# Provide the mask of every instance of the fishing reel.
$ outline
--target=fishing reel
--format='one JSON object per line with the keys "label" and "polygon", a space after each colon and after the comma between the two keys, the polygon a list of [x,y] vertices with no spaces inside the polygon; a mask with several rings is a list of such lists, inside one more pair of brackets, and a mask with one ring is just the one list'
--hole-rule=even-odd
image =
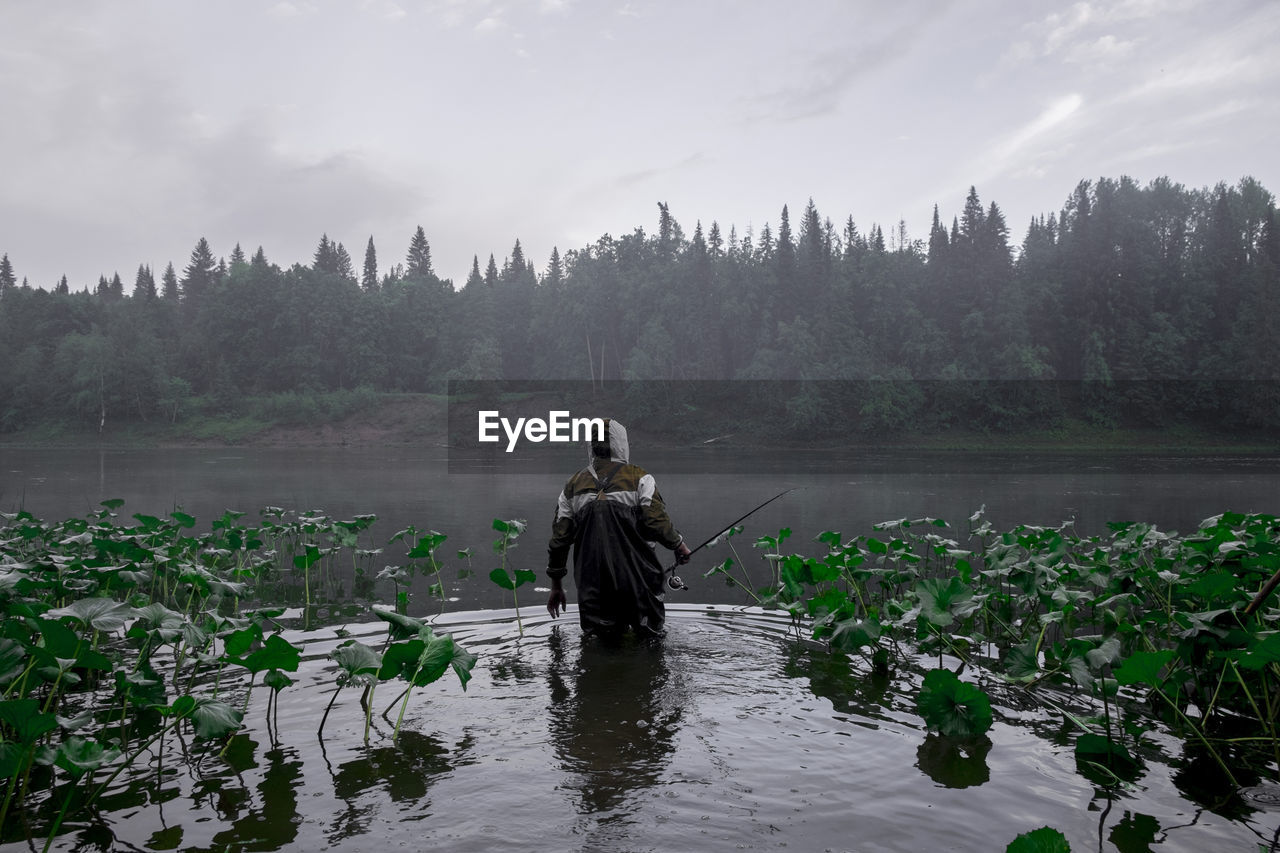
{"label": "fishing reel", "polygon": [[667,581],[667,585],[670,589],[680,591],[686,591],[689,589],[678,575],[672,573]]}

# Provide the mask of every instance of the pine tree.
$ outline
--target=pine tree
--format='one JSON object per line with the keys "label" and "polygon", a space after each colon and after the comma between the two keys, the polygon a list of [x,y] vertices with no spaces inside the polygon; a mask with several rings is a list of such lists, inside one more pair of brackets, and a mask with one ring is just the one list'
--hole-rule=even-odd
{"label": "pine tree", "polygon": [[478,256],[473,255],[473,263],[466,281],[463,288],[469,290],[483,285],[484,280],[481,274],[478,262]]}
{"label": "pine tree", "polygon": [[325,272],[334,273],[338,271],[338,263],[337,248],[335,244],[331,243],[325,232],[322,236],[313,257],[313,269],[319,272]]}
{"label": "pine tree", "polygon": [[206,238],[200,237],[192,252],[190,261],[184,272],[182,283],[181,295],[184,300],[200,300],[206,295],[215,280],[217,265]]}
{"label": "pine tree", "polygon": [[234,247],[231,257],[231,266],[234,268],[237,264],[246,264],[246,257],[239,243],[237,242]]}
{"label": "pine tree", "polygon": [[524,255],[519,239],[517,237],[511,255],[504,267],[503,271],[505,275],[517,274],[524,271],[527,267]]}
{"label": "pine tree", "polygon": [[355,281],[354,265],[350,255],[341,242],[335,243],[334,254],[335,271],[342,277],[351,281]]}
{"label": "pine tree", "polygon": [[564,270],[562,260],[557,247],[553,247],[547,270],[543,278],[542,283],[552,287],[557,287],[564,282]]}
{"label": "pine tree", "polygon": [[16,280],[13,268],[6,252],[0,259],[0,296],[1,296],[16,285]]}
{"label": "pine tree", "polygon": [[712,258],[718,259],[724,256],[724,243],[719,226],[717,221],[713,220],[709,230],[707,240],[709,252]]}
{"label": "pine tree", "polygon": [[[168,264],[162,277],[162,288],[161,293],[162,299],[168,302],[175,302],[179,301],[180,295],[179,283],[172,262]],[[64,280],[65,285],[65,275]]]}
{"label": "pine tree", "polygon": [[367,243],[362,273],[361,284],[363,291],[369,292],[377,290],[379,286],[376,251],[372,234]]}
{"label": "pine tree", "polygon": [[494,256],[491,252],[485,272],[484,281],[485,285],[491,288],[495,286],[498,280],[499,275]]}
{"label": "pine tree", "polygon": [[157,299],[156,283],[150,267],[146,265],[140,264],[136,276],[132,294],[134,298],[140,298],[146,301],[151,301]]}
{"label": "pine tree", "polygon": [[67,277],[64,273],[54,289],[54,292],[61,295],[69,295],[69,285]]}
{"label": "pine tree", "polygon": [[946,254],[949,245],[949,241],[946,229],[941,225],[938,207],[935,203],[933,210],[933,216],[930,231],[927,259],[928,263],[932,266],[941,262]]}
{"label": "pine tree", "polygon": [[408,252],[405,273],[406,277],[429,277],[433,275],[430,247],[425,234],[423,227],[419,224],[412,238]]}

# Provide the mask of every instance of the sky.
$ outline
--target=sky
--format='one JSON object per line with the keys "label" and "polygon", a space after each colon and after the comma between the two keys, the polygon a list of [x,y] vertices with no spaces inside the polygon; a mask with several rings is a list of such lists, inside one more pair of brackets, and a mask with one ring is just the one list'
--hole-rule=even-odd
{"label": "sky", "polygon": [[424,227],[437,274],[461,287],[474,259],[505,261],[517,241],[540,274],[555,247],[562,253],[640,229],[654,233],[663,201],[688,235],[717,221],[724,236],[777,228],[785,204],[795,223],[809,200],[840,229],[850,216],[864,233],[875,223],[890,235],[902,221],[910,239],[926,238],[935,204],[946,223],[959,214],[970,187],[1003,210],[1016,246],[1032,217],[1058,211],[1080,180],[1129,176],[1142,185],[1162,176],[1193,189],[1254,177],[1273,193],[1280,191],[1280,6],[1276,0],[1088,0],[1076,3],[1023,0],[284,0],[279,2],[155,0],[0,3],[0,250],[33,286],[49,288],[65,273],[76,291],[118,271],[130,288],[139,264],[182,270],[201,236],[220,257],[239,245],[283,267],[311,261],[322,234],[345,245],[358,270],[372,236],[382,273],[403,260],[415,228]]}

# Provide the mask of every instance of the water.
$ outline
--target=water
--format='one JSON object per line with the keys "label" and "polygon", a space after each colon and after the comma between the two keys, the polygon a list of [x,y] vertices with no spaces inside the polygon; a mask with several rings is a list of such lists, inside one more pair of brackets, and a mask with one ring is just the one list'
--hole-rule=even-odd
{"label": "water", "polygon": [[[380,718],[400,689],[384,683],[375,696],[374,728],[367,748],[362,745],[363,716],[355,690],[343,691],[320,738],[317,729],[337,671],[325,656],[339,641],[331,631],[288,634],[308,647],[296,684],[282,692],[277,720],[268,719],[266,690],[255,689],[243,732],[224,757],[182,757],[193,744],[170,738],[164,760],[112,785],[96,824],[73,818],[54,850],[360,850],[539,851],[831,850],[836,851],[1000,850],[1018,834],[1048,824],[1063,830],[1075,850],[1144,850],[1143,838],[1162,851],[1255,850],[1275,834],[1280,813],[1234,805],[1229,817],[1197,803],[1180,788],[1176,758],[1150,759],[1133,788],[1109,796],[1078,772],[1069,742],[1059,737],[1062,719],[1034,701],[992,684],[997,721],[987,740],[959,745],[926,733],[908,698],[919,673],[903,670],[879,680],[860,665],[797,640],[786,621],[759,611],[680,605],[671,609],[668,637],[658,646],[584,644],[572,620],[526,619],[525,637],[517,638],[511,611],[458,613],[442,621],[481,661],[465,693],[452,677],[414,691],[397,744],[391,738],[396,709]],[[386,634],[382,623],[351,626],[353,635],[372,646]]]}
{"label": "water", "polygon": [[[1249,851],[1271,847],[1280,826],[1270,787],[1229,799],[1197,788],[1203,770],[1181,743],[1157,730],[1137,782],[1110,794],[1078,768],[1068,727],[1037,696],[1062,704],[1080,700],[1042,690],[1031,696],[988,681],[997,720],[987,739],[961,745],[926,733],[910,699],[921,670],[903,668],[880,680],[862,664],[799,640],[783,618],[736,606],[735,592],[700,575],[727,553],[719,546],[684,573],[693,589],[669,604],[668,636],[660,646],[609,649],[582,642],[573,612],[552,622],[535,593],[521,600],[526,636],[518,639],[508,596],[482,578],[450,583],[453,599],[439,624],[481,658],[465,693],[452,676],[413,692],[398,743],[391,739],[396,710],[380,717],[400,688],[381,685],[368,748],[356,691],[343,691],[320,738],[316,732],[337,671],[326,656],[340,640],[334,626],[286,635],[308,648],[295,685],[282,692],[276,720],[267,718],[267,690],[254,690],[244,728],[221,758],[186,740],[167,738],[164,756],[116,779],[93,817],[73,816],[53,850],[363,850],[370,849],[654,851],[718,850],[1000,850],[1018,834],[1047,824],[1066,832],[1074,850]],[[694,542],[786,487],[800,489],[752,517],[743,541],[790,525],[799,551],[822,529],[865,534],[878,521],[927,515],[949,519],[958,528],[982,504],[996,527],[1074,521],[1084,533],[1104,533],[1107,520],[1142,520],[1182,532],[1223,510],[1276,512],[1276,458],[958,457],[952,455],[888,459],[758,457],[758,473],[680,474],[678,458],[648,460],[678,524]],[[186,509],[204,528],[226,508],[322,509],[336,519],[375,512],[374,546],[408,523],[447,532],[451,572],[454,548],[473,547],[480,576],[492,566],[490,519],[527,517],[532,525],[515,554],[517,565],[541,570],[553,502],[566,474],[451,475],[435,451],[402,450],[0,451],[0,507],[52,519],[96,511],[104,498],[125,498],[124,515]],[[382,642],[384,623],[366,621],[358,607],[330,620],[371,646]],[[31,849],[24,841],[0,849]]]}
{"label": "water", "polygon": [[[1224,511],[1280,513],[1280,457],[937,453],[908,455],[724,452],[712,459],[690,451],[668,451],[648,458],[636,447],[636,460],[653,472],[676,525],[692,543],[701,542],[740,515],[786,488],[797,489],[751,517],[738,547],[743,562],[754,563],[750,542],[787,526],[794,531],[788,547],[806,554],[817,550],[813,538],[824,530],[838,530],[848,537],[869,532],[878,521],[929,516],[950,521],[953,536],[964,536],[968,517],[982,506],[997,529],[1027,524],[1054,526],[1071,519],[1082,534],[1107,534],[1107,521],[1146,521],[1169,531],[1193,531],[1203,519]],[[499,564],[492,551],[491,519],[527,519],[530,525],[511,556],[515,567],[542,572],[555,498],[570,473],[519,473],[498,468],[491,474],[450,474],[443,447],[402,447],[382,449],[34,450],[0,449],[0,510],[23,508],[44,519],[60,519],[98,511],[102,500],[122,497],[124,519],[137,512],[162,516],[178,507],[197,517],[201,531],[227,508],[248,513],[245,522],[256,523],[262,506],[321,511],[338,520],[369,512],[380,517],[361,547],[382,547],[394,533],[408,526],[441,531],[450,537],[442,548],[452,610],[510,606],[513,602],[484,577]],[[701,574],[730,554],[722,544],[702,555],[683,575],[693,588],[681,601],[744,603],[721,583],[700,582]],[[470,547],[477,579],[459,584],[452,579],[468,564],[453,555]],[[387,548],[372,568],[402,561],[404,549]],[[423,596],[429,581],[419,578],[415,591]],[[389,585],[377,588],[378,596],[392,596]],[[680,473],[723,469],[732,473]]]}

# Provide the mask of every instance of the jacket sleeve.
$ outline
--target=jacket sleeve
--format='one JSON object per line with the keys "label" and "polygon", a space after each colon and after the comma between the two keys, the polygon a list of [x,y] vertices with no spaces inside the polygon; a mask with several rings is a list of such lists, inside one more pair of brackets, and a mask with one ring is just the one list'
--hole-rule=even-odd
{"label": "jacket sleeve", "polygon": [[552,527],[552,533],[548,546],[547,574],[549,578],[556,579],[563,578],[567,572],[566,566],[569,552],[573,542],[575,533],[575,525],[572,507],[568,495],[568,485],[558,498],[556,512]]}
{"label": "jacket sleeve", "polygon": [[676,549],[683,540],[683,536],[675,529],[667,513],[663,499],[656,489],[656,484],[652,476],[646,473],[640,480],[638,491],[639,515],[639,527],[642,534],[647,540],[657,542],[672,550]]}

